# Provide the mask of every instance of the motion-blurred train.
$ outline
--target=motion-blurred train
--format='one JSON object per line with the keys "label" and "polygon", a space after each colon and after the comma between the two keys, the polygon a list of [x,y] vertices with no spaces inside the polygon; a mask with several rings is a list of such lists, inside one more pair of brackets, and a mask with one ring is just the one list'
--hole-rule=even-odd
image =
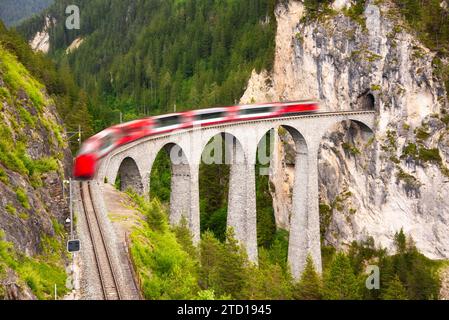
{"label": "motion-blurred train", "polygon": [[84,142],[75,160],[74,169],[74,178],[78,180],[89,180],[94,178],[98,161],[116,148],[146,137],[157,135],[190,128],[196,126],[208,126],[225,123],[243,121],[282,117],[317,112],[319,108],[318,103],[313,101],[296,101],[294,102],[283,102],[251,105],[242,105],[189,111],[160,116],[145,118],[118,125],[108,128],[93,136]]}

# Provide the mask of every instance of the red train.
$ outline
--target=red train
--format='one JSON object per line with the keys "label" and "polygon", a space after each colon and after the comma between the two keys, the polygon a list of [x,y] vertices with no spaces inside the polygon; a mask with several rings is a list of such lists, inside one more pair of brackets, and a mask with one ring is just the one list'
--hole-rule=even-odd
{"label": "red train", "polygon": [[96,171],[96,167],[98,160],[102,158],[116,148],[126,144],[140,139],[146,137],[189,128],[196,126],[208,126],[222,123],[272,118],[289,116],[299,114],[318,112],[319,106],[317,102],[309,101],[295,101],[297,102],[273,103],[250,105],[244,105],[225,107],[196,110],[160,116],[146,118],[137,120],[107,128],[84,142],[75,160],[74,171],[74,178],[80,180],[89,180],[94,178]]}

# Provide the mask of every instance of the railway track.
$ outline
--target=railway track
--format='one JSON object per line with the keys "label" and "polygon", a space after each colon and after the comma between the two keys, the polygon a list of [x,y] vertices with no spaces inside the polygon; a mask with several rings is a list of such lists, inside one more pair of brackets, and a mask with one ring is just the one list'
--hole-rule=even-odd
{"label": "railway track", "polygon": [[111,261],[111,256],[105,240],[104,235],[98,215],[94,205],[93,204],[91,194],[91,188],[88,182],[82,182],[80,185],[80,192],[87,224],[89,235],[92,245],[95,258],[96,269],[98,270],[102,292],[104,300],[121,300],[122,298],[116,274]]}

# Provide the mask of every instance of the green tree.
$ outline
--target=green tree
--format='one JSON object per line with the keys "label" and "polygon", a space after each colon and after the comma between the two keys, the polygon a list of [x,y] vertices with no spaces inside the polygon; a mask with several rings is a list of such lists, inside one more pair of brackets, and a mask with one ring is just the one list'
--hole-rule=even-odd
{"label": "green tree", "polygon": [[294,298],[298,300],[319,300],[323,298],[322,289],[323,291],[320,275],[316,272],[313,260],[309,254],[306,261],[306,265],[303,273],[298,283],[295,285]]}
{"label": "green tree", "polygon": [[329,270],[325,273],[324,280],[323,298],[327,300],[357,300],[361,298],[359,283],[356,276],[353,271],[348,258],[344,253],[337,253],[333,260]]}
{"label": "green tree", "polygon": [[231,227],[226,233],[226,241],[223,245],[220,254],[216,271],[213,275],[213,287],[217,294],[220,295],[230,294],[233,298],[240,299],[242,298],[242,292],[245,282],[246,273],[245,268],[248,263],[246,252],[238,243],[238,242]]}
{"label": "green tree", "polygon": [[384,300],[408,300],[408,297],[407,292],[405,288],[397,275],[391,280],[391,281],[386,284],[386,289],[384,289],[380,297]]}

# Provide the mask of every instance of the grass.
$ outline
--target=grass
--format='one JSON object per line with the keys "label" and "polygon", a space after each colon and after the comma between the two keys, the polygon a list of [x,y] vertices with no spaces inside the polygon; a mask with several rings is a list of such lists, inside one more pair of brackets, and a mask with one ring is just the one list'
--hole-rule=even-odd
{"label": "grass", "polygon": [[[22,64],[17,61],[17,58],[5,50],[0,46],[0,72],[5,83],[6,87],[2,87],[0,93],[0,97],[6,98],[10,100],[8,103],[11,108],[2,114],[5,120],[0,122],[0,161],[6,168],[31,178],[34,187],[38,187],[42,185],[40,177],[42,173],[44,173],[57,170],[59,166],[55,158],[51,157],[39,159],[31,159],[27,154],[27,145],[30,138],[23,131],[25,125],[35,129],[37,125],[43,126],[48,132],[53,133],[56,140],[52,145],[67,146],[62,134],[63,129],[53,121],[43,116],[43,107],[50,102],[43,93],[44,86],[32,77]],[[38,114],[33,116],[29,108],[29,102],[27,107],[20,105],[20,99],[17,98],[18,94],[22,89],[32,102]],[[0,173],[0,181],[6,182],[6,177]],[[16,115],[19,119],[19,124],[17,121]],[[9,128],[8,121],[12,128]]]}
{"label": "grass", "polygon": [[423,141],[427,140],[430,136],[430,133],[426,131],[426,129],[421,127],[421,128],[416,129],[415,133],[417,138],[418,139]]}
{"label": "grass", "polygon": [[[46,256],[42,256],[33,258],[20,254],[16,251],[11,243],[4,240],[4,233],[0,231],[0,275],[8,269],[13,269],[18,276],[19,281],[27,285],[31,289],[38,299],[53,299],[54,295],[54,287],[56,283],[60,297],[68,291],[65,286],[66,278],[65,269],[59,261],[60,258],[59,253],[50,257]],[[0,298],[2,298],[2,294],[0,291]]]}
{"label": "grass", "polygon": [[365,1],[361,0],[356,0],[354,4],[352,5],[348,9],[344,9],[343,12],[346,16],[350,18],[362,26],[363,30],[366,30],[366,21],[363,14],[364,13],[365,5]]}
{"label": "grass", "polygon": [[432,162],[440,164],[442,163],[442,159],[440,155],[439,150],[435,148],[431,149],[428,149],[423,147],[419,149],[419,158],[421,161],[428,162]]}
{"label": "grass", "polygon": [[198,290],[197,283],[196,269],[196,264],[192,257],[189,256],[178,242],[174,232],[170,230],[167,217],[163,211],[161,204],[157,200],[147,204],[142,198],[133,195],[133,199],[137,202],[139,209],[146,217],[146,222],[139,227],[137,227],[131,235],[131,255],[138,271],[138,275],[141,283],[144,296],[147,299],[194,299]]}
{"label": "grass", "polygon": [[7,204],[5,208],[8,213],[15,216],[17,213],[17,211],[15,207],[11,204]]}
{"label": "grass", "polygon": [[21,107],[18,108],[19,112],[20,118],[31,127],[34,128],[36,124],[36,120],[25,108]]}
{"label": "grass", "polygon": [[16,93],[20,90],[24,90],[27,95],[37,109],[42,110],[43,106],[47,103],[46,99],[42,91],[45,87],[31,76],[28,71],[22,64],[17,61],[17,58],[7,51],[0,45],[0,59],[2,62],[0,69],[3,75],[3,79],[9,88],[13,90],[13,93]]}
{"label": "grass", "polygon": [[26,191],[22,188],[19,187],[16,191],[16,195],[17,199],[25,209],[31,209],[31,207],[29,203],[28,198]]}
{"label": "grass", "polygon": [[4,169],[0,167],[0,181],[4,183],[4,184],[8,184],[9,182],[9,178],[7,174]]}

